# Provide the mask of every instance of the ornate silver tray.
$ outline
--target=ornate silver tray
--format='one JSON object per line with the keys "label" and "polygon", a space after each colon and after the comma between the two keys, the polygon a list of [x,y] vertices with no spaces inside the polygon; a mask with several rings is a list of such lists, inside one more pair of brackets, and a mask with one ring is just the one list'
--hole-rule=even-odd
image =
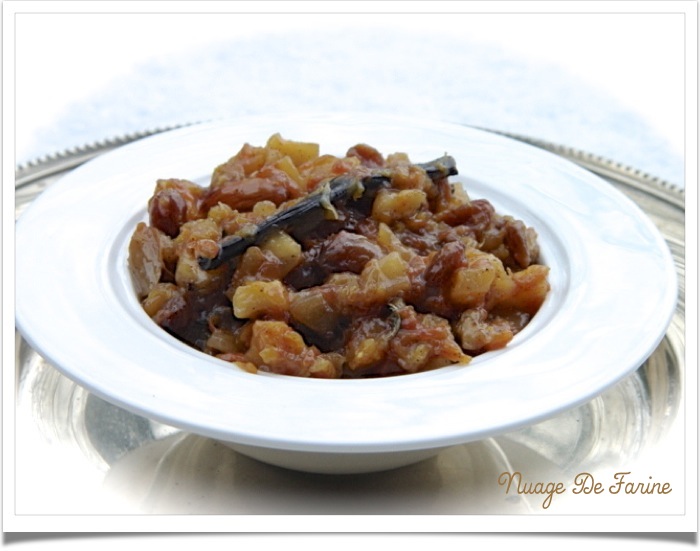
{"label": "ornate silver tray", "polygon": [[[684,193],[671,184],[592,154],[520,135],[497,132],[552,152],[592,171],[632,198],[654,221],[668,242],[678,271],[679,287],[678,305],[667,334],[654,353],[638,370],[613,388],[583,406],[520,431],[448,449],[434,459],[392,471],[362,475],[332,476],[293,472],[256,462],[214,441],[169,427],[124,411],[92,395],[59,373],[16,334],[15,514],[41,514],[149,513],[154,514],[525,514],[576,510],[557,495],[546,508],[542,495],[515,491],[498,482],[501,474],[518,472],[529,479],[545,482],[569,481],[581,473],[629,471],[649,457],[681,456],[684,446],[682,429],[685,328],[685,286]],[[15,188],[15,218],[40,193],[67,172],[93,158],[122,145],[168,129],[160,129],[120,137],[47,157],[17,168]],[[587,512],[603,512],[598,501]]]}

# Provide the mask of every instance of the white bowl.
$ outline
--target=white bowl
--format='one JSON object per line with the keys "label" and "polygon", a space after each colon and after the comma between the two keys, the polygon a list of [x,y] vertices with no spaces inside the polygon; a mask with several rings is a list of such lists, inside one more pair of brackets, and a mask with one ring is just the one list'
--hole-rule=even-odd
{"label": "white bowl", "polygon": [[[81,166],[41,194],[23,214],[16,225],[16,325],[26,340],[61,372],[100,397],[137,414],[224,442],[242,453],[276,465],[306,471],[336,473],[377,471],[405,465],[434,455],[446,447],[492,436],[532,424],[592,399],[638,368],[663,338],[676,304],[676,276],[671,256],[658,230],[637,206],[609,184],[581,168],[545,151],[490,133],[458,125],[394,117],[324,114],[309,116],[260,117],[201,124],[160,134],[125,146]],[[456,158],[462,180],[471,197],[489,199],[501,214],[511,214],[538,230],[543,261],[550,267],[551,290],[540,311],[506,348],[477,357],[468,366],[452,366],[425,373],[373,380],[315,380],[268,374],[252,374],[186,346],[156,327],[136,301],[127,267],[127,246],[136,222],[145,218],[145,207],[158,178],[186,178],[206,185],[213,168],[236,153],[244,142],[260,146],[276,131],[289,139],[320,142],[322,152],[341,154],[358,142],[368,143],[384,153],[407,152],[415,163],[449,154]]]}

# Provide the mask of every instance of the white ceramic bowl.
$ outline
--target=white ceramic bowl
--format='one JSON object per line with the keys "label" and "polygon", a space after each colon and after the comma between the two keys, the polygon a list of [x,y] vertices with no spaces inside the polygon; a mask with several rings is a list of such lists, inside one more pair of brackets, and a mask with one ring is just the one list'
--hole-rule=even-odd
{"label": "white ceramic bowl", "polygon": [[[100,397],[137,414],[227,443],[242,453],[273,464],[305,471],[339,473],[375,471],[405,465],[437,454],[441,449],[524,427],[588,401],[634,371],[655,350],[668,325],[676,302],[676,276],[671,256],[659,232],[636,205],[604,181],[577,166],[541,150],[494,134],[458,125],[394,117],[348,114],[233,119],[186,127],[129,144],[81,166],[41,194],[25,212],[16,225],[16,325],[28,342],[60,371]],[[504,349],[479,356],[467,366],[453,366],[425,373],[373,380],[314,380],[267,374],[252,374],[192,349],[169,336],[149,319],[135,298],[127,268],[127,246],[135,224],[145,218],[146,203],[158,178],[186,178],[206,185],[213,168],[236,153],[244,142],[260,146],[276,131],[289,139],[320,142],[322,152],[341,154],[358,142],[368,143],[385,153],[405,151],[417,163],[448,153],[456,158],[461,179],[472,198],[488,198],[500,213],[519,217],[538,231],[543,260],[550,268],[551,293],[531,323]]]}

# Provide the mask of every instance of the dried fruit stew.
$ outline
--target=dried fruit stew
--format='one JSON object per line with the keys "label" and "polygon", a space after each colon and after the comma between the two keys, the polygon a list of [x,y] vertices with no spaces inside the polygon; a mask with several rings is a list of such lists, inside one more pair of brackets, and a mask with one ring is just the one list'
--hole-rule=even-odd
{"label": "dried fruit stew", "polygon": [[[459,182],[453,182],[441,162],[414,164],[404,152],[385,155],[365,143],[351,147],[343,157],[320,153],[318,144],[288,140],[275,133],[264,146],[243,145],[239,152],[214,170],[208,187],[181,179],[160,179],[148,204],[148,222],[139,222],[129,244],[129,263],[135,290],[146,313],[163,329],[202,352],[230,362],[246,370],[316,378],[363,378],[415,373],[455,364],[467,364],[473,356],[505,347],[540,308],[549,290],[548,267],[540,263],[537,233],[521,221],[496,212],[488,200],[470,198]],[[216,265],[210,262],[220,256],[229,241],[245,241],[234,256]],[[330,191],[340,180],[353,184],[335,198]]]}

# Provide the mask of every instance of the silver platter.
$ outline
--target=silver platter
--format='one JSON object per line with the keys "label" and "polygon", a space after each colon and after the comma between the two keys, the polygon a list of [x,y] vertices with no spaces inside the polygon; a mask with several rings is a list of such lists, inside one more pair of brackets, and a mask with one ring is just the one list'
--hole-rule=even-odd
{"label": "silver platter", "polygon": [[[614,162],[584,152],[519,135],[496,132],[558,154],[603,178],[633,199],[657,225],[669,244],[679,276],[679,297],[676,312],[662,342],[648,360],[618,385],[582,406],[528,428],[496,437],[451,448],[432,459],[393,471],[360,475],[332,476],[293,472],[256,462],[212,440],[184,432],[129,413],[85,391],[56,370],[16,334],[16,409],[15,505],[17,514],[78,514],[111,513],[200,514],[526,514],[544,511],[543,496],[507,492],[497,481],[502,472],[518,472],[541,481],[572,480],[577,474],[624,470],[646,458],[683,453],[682,417],[685,332],[685,286],[684,193],[670,184]],[[171,128],[128,135],[59,154],[16,168],[16,219],[38,194],[72,169],[119,146]],[[597,502],[589,512],[601,512]],[[546,510],[556,512],[556,502]]]}

